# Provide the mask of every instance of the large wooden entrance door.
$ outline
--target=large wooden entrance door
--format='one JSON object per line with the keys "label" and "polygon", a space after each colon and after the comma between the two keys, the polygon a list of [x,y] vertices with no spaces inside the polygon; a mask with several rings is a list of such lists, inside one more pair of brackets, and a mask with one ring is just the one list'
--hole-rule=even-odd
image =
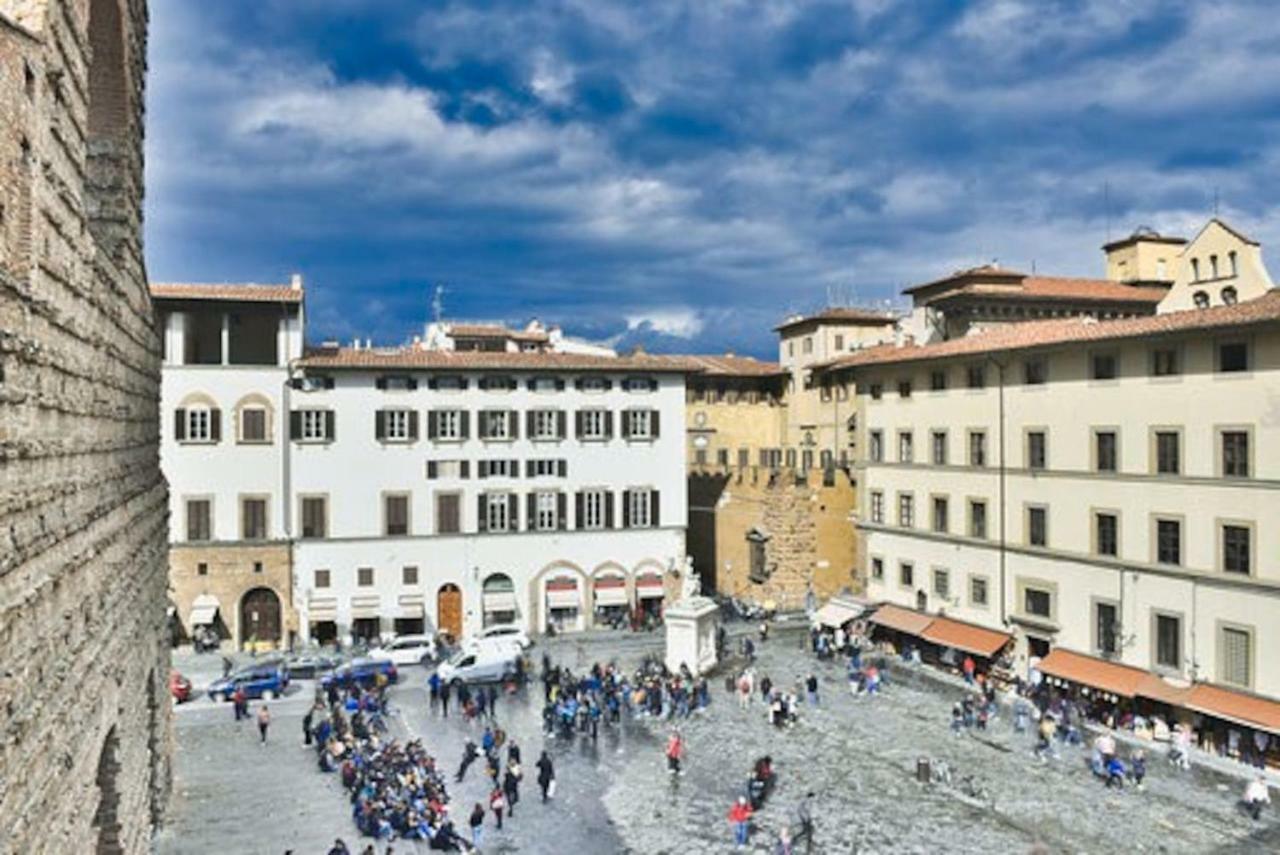
{"label": "large wooden entrance door", "polygon": [[250,642],[263,642],[280,643],[282,636],[280,599],[270,588],[257,588],[246,593],[241,603],[241,616],[240,625],[241,643]]}
{"label": "large wooden entrance door", "polygon": [[437,597],[437,627],[439,631],[447,633],[456,641],[462,637],[462,593],[456,585],[446,584],[439,589]]}

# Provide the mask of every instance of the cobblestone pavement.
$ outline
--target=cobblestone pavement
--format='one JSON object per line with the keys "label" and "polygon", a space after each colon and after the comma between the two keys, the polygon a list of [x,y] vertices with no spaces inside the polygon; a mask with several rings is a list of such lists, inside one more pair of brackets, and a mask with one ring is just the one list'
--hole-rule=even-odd
{"label": "cobblestone pavement", "polygon": [[[1064,749],[1060,757],[1043,763],[1031,756],[1031,736],[1015,734],[1007,721],[998,721],[985,733],[955,738],[948,730],[949,710],[958,693],[903,671],[879,698],[851,698],[839,667],[814,662],[799,650],[798,638],[783,636],[764,644],[757,670],[783,683],[814,670],[821,680],[821,707],[804,709],[798,726],[780,732],[768,726],[759,700],[744,712],[716,680],[711,710],[682,724],[690,747],[686,775],[672,780],[660,752],[667,726],[641,719],[617,729],[601,728],[599,741],[544,739],[540,731],[540,686],[531,687],[529,696],[500,701],[499,720],[521,743],[528,769],[544,744],[555,759],[559,793],[550,805],[541,805],[530,775],[513,819],[501,833],[488,824],[485,852],[556,853],[706,853],[732,851],[725,813],[742,788],[754,756],[772,754],[779,777],[777,790],[757,817],[748,852],[771,853],[777,830],[806,791],[816,792],[817,852],[1022,852],[1041,841],[1053,852],[1279,852],[1280,822],[1273,811],[1254,824],[1235,809],[1241,785],[1205,772],[1178,773],[1153,756],[1145,791],[1108,791],[1090,776],[1081,749]],[[301,684],[291,696],[271,703],[276,720],[267,747],[259,747],[252,724],[235,725],[230,710],[202,699],[177,711],[176,799],[169,824],[157,839],[157,852],[323,853],[336,836],[357,843],[347,801],[335,776],[318,773],[312,752],[301,747],[300,722],[312,690]],[[395,727],[421,737],[449,772],[456,768],[468,730],[458,716],[443,720],[426,710],[425,671],[406,667],[392,697],[401,712]],[[661,643],[659,636],[617,636],[601,639],[555,638],[534,649],[577,670],[612,658],[628,668]],[[947,760],[957,777],[970,776],[987,797],[973,797],[961,786],[921,785],[913,777],[919,756]],[[485,793],[479,765],[449,791],[459,816]],[[395,852],[427,851],[399,841]]]}

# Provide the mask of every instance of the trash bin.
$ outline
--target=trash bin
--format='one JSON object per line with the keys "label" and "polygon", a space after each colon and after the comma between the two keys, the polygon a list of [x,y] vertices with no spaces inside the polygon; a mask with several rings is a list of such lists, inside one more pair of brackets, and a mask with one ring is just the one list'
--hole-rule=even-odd
{"label": "trash bin", "polygon": [[917,780],[922,783],[929,783],[931,779],[931,764],[928,757],[917,757],[916,774]]}

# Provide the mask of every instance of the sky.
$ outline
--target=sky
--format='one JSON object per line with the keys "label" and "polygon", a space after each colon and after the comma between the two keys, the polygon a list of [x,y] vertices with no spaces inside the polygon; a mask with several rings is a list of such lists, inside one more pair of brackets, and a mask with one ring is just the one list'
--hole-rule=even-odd
{"label": "sky", "polygon": [[151,0],[148,92],[146,246],[152,282],[283,282],[294,271],[305,276],[310,340],[366,338],[395,345],[420,332],[441,286],[444,318],[556,323],[572,335],[661,351],[774,355],[774,327],[784,316],[833,304],[899,306],[901,288],[987,261],[1044,274],[1102,276],[1101,244],[1143,225],[1189,237],[1215,212],[1262,244],[1270,266],[1280,271],[1280,19],[1271,0],[900,0],[783,3],[776,0],[218,0]]}

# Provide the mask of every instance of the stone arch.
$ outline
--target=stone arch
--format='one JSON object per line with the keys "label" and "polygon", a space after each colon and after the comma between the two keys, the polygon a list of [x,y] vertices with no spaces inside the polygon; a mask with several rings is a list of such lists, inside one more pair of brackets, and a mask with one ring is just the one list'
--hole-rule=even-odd
{"label": "stone arch", "polygon": [[92,826],[96,833],[95,851],[96,855],[115,855],[124,851],[121,839],[121,827],[119,814],[120,796],[117,779],[120,771],[119,750],[119,738],[114,724],[107,734],[100,751],[95,781],[98,792],[98,804],[95,812]]}
{"label": "stone arch", "polygon": [[631,575],[621,563],[614,561],[605,561],[597,566],[591,573],[591,588],[586,595],[591,608],[593,624],[597,626],[614,626],[616,621],[620,619],[625,620],[629,617],[634,600],[633,581]]}
{"label": "stone arch", "polygon": [[634,598],[636,610],[656,617],[660,616],[666,597],[666,570],[663,564],[655,559],[647,558],[637,563],[633,571]]}
{"label": "stone arch", "polygon": [[274,436],[275,414],[275,408],[270,398],[261,393],[251,392],[241,397],[234,405],[233,416],[234,422],[232,426],[235,440],[243,442],[243,425],[242,412],[248,408],[262,408],[265,412],[265,437],[268,442]]}
{"label": "stone arch", "polygon": [[207,393],[197,390],[189,393],[182,398],[178,405],[180,409],[185,409],[195,407],[207,407],[211,409],[217,409],[217,403],[213,397]]}
{"label": "stone arch", "polygon": [[515,584],[510,574],[497,571],[485,575],[481,585],[481,626],[485,627],[507,623],[519,623],[521,611],[519,599],[516,594]]}
{"label": "stone arch", "polygon": [[547,564],[532,577],[530,584],[532,599],[535,604],[534,615],[539,629],[545,632],[550,622],[550,614],[546,586],[555,577],[574,578],[577,584],[578,629],[583,628],[583,620],[588,611],[585,599],[590,583],[590,577],[581,566],[565,560],[556,560]]}
{"label": "stone arch", "polygon": [[246,591],[242,596],[237,610],[239,641],[242,646],[250,642],[271,642],[277,646],[283,641],[284,633],[282,598],[274,589],[268,586],[259,586]]}
{"label": "stone arch", "polygon": [[88,76],[88,150],[85,199],[92,233],[109,256],[116,257],[123,244],[135,242],[141,181],[140,156],[131,133],[132,104],[128,46],[120,0],[89,0],[88,41],[90,49]]}

